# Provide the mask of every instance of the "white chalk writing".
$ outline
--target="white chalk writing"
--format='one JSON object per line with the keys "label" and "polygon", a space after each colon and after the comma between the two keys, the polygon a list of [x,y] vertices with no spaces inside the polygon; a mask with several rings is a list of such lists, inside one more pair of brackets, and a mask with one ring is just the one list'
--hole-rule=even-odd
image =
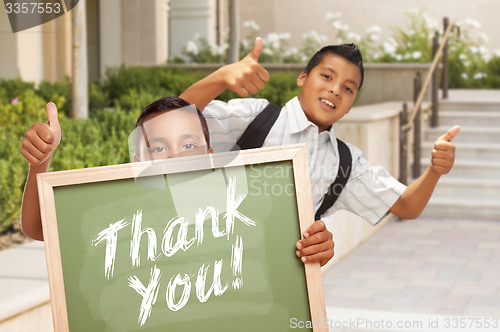
{"label": "white chalk writing", "polygon": [[[132,218],[130,237],[130,256],[132,267],[141,267],[140,256],[141,240],[145,234],[147,238],[147,260],[156,262],[161,253],[168,258],[173,256],[181,250],[187,252],[196,242],[196,246],[202,245],[204,240],[204,224],[207,219],[211,221],[211,232],[214,239],[223,238],[230,240],[235,228],[235,221],[238,220],[248,227],[253,227],[257,224],[238,210],[247,194],[236,195],[236,178],[230,177],[227,184],[226,209],[224,214],[225,226],[221,231],[219,210],[212,206],[197,209],[194,225],[194,236],[188,239],[189,222],[184,216],[177,216],[170,219],[164,229],[161,244],[161,252],[157,257],[157,236],[155,230],[150,227],[143,228],[143,211],[138,209]],[[145,324],[152,311],[153,306],[156,302],[160,288],[161,270],[155,265],[151,269],[149,282],[146,287],[135,274],[128,277],[128,285],[142,297],[138,321],[141,327]],[[194,284],[197,299],[201,303],[207,302],[211,295],[220,296],[224,294],[228,288],[228,284],[222,282],[223,260],[213,260],[213,277],[211,285],[207,288],[207,273],[212,265],[203,263],[199,269]],[[105,276],[108,280],[113,277],[119,231],[130,225],[125,218],[109,225],[92,240],[92,246],[97,246],[101,243],[106,242],[104,260]],[[191,293],[193,275],[182,273],[176,273],[169,280],[165,293],[165,300],[168,308],[172,311],[179,311],[188,303]],[[243,240],[240,235],[236,235],[235,243],[231,247],[231,266],[234,278],[232,282],[233,289],[240,289],[243,285]],[[121,239],[124,234],[120,233]]]}

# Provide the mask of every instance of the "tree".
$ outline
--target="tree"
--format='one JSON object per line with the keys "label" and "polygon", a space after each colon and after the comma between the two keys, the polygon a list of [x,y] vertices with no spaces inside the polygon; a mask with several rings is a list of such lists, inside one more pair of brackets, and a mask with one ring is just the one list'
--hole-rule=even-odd
{"label": "tree", "polygon": [[238,0],[229,0],[229,19],[230,27],[229,46],[229,50],[228,59],[229,63],[233,63],[239,60],[239,41],[238,34],[239,36],[238,29],[239,25],[238,12]]}
{"label": "tree", "polygon": [[88,118],[88,71],[87,48],[86,25],[86,7],[85,0],[80,0],[76,6],[72,10],[73,47],[72,58],[72,110],[71,114],[72,118]]}

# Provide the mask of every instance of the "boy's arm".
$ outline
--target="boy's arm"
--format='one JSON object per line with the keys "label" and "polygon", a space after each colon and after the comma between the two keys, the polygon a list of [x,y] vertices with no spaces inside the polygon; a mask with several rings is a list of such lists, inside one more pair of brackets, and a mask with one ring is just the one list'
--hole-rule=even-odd
{"label": "boy's arm", "polygon": [[185,90],[179,97],[194,105],[202,111],[208,104],[220,94],[228,89],[236,93],[242,97],[246,97],[250,94],[254,94],[259,90],[263,89],[270,77],[268,72],[257,62],[263,47],[263,43],[261,38],[257,38],[252,50],[246,57],[239,61],[222,67],[217,70],[203,79],[195,83]]}
{"label": "boy's arm", "polygon": [[408,186],[396,203],[391,207],[390,212],[403,219],[414,219],[419,216],[427,204],[441,175],[446,174],[450,171],[454,163],[455,155],[455,146],[451,141],[458,133],[461,127],[455,126],[449,130],[446,134],[442,136],[434,143],[430,165],[422,175],[418,179]]}
{"label": "boy's arm", "polygon": [[48,170],[53,151],[59,143],[61,138],[61,131],[58,119],[57,109],[54,103],[48,103],[46,108],[48,124],[40,123],[36,123],[29,129],[25,133],[22,142],[21,155],[30,163],[28,175],[24,190],[21,211],[21,226],[24,233],[32,239],[43,241],[43,237],[36,174],[48,172]]}

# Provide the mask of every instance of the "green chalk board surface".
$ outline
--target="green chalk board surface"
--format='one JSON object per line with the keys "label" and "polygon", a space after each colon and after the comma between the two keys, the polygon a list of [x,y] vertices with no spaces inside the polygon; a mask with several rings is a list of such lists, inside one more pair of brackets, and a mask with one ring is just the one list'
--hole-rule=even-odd
{"label": "green chalk board surface", "polygon": [[[132,176],[113,176],[114,167],[100,171],[111,176],[101,175],[98,181],[86,180],[64,185],[51,185],[50,199],[43,200],[44,206],[53,200],[55,217],[50,218],[49,207],[45,207],[44,234],[46,241],[51,244],[47,250],[51,266],[61,266],[63,286],[58,290],[51,277],[51,297],[61,298],[60,292],[64,292],[65,306],[53,302],[55,325],[71,331],[290,331],[290,320],[311,321],[311,307],[304,265],[295,255],[295,242],[300,239],[300,217],[297,193],[311,190],[295,183],[305,174],[297,174],[305,159],[302,148],[294,147],[280,153],[294,156],[277,158],[271,151],[249,153],[251,158],[221,167],[213,166],[201,170],[196,167],[184,171],[186,163],[176,165],[176,161],[164,161],[174,172],[166,171],[137,179]],[[77,173],[61,172],[65,182]],[[51,219],[57,220],[54,230],[50,229]],[[51,173],[51,179],[57,179],[57,173]],[[59,324],[61,312],[66,315]],[[46,184],[44,197],[48,197]],[[297,168],[298,158],[302,164]]]}

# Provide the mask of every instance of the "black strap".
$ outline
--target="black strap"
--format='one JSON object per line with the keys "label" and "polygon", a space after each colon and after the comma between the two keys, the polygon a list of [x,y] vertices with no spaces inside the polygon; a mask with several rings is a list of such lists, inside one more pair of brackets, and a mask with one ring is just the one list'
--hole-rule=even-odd
{"label": "black strap", "polygon": [[[266,138],[277,119],[282,108],[270,102],[255,119],[251,122],[237,142],[233,150],[257,148],[262,147]],[[335,180],[330,186],[323,199],[323,201],[315,215],[315,220],[320,220],[322,215],[335,203],[346,184],[350,176],[352,165],[352,157],[349,149],[343,141],[337,139],[337,143],[339,152],[339,169]]]}
{"label": "black strap", "polygon": [[258,148],[262,147],[266,138],[272,127],[276,121],[282,108],[270,102],[255,119],[251,122],[237,142],[233,150]]}
{"label": "black strap", "polygon": [[346,184],[350,176],[351,171],[352,167],[352,157],[349,149],[347,145],[341,140],[337,139],[337,143],[339,152],[339,166],[337,175],[335,180],[330,186],[327,193],[325,195],[322,203],[316,212],[315,216],[315,220],[320,220],[322,215],[335,203]]}

